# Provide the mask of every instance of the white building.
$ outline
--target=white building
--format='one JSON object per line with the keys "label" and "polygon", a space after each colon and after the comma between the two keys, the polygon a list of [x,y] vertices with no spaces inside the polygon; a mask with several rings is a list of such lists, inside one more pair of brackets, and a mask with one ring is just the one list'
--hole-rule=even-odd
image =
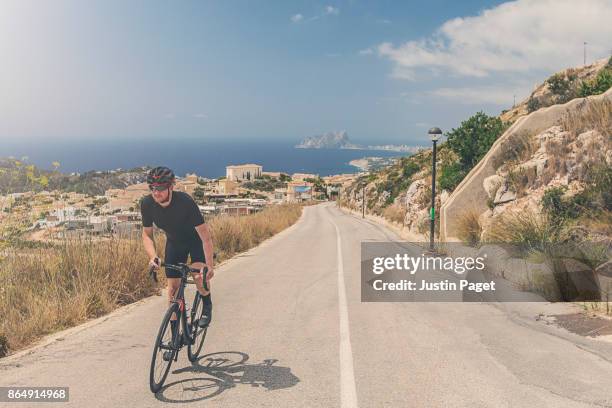
{"label": "white building", "polygon": [[226,167],[226,180],[236,181],[251,180],[262,176],[262,166],[254,164],[246,164],[242,165],[231,165]]}

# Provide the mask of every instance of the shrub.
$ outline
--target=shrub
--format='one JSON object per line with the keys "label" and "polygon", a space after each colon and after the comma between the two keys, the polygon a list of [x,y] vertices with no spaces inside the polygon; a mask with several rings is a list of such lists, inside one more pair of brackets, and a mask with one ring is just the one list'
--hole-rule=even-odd
{"label": "shrub", "polygon": [[384,205],[384,207],[386,207],[394,203],[395,199],[393,196],[389,195],[385,200]]}
{"label": "shrub", "polygon": [[577,217],[578,213],[578,209],[573,200],[563,197],[567,189],[564,185],[563,187],[554,187],[546,190],[541,200],[541,207],[545,214],[550,218],[553,223],[560,225],[565,224],[570,219]]}
{"label": "shrub", "polygon": [[458,216],[457,223],[457,235],[459,239],[470,246],[477,246],[480,242],[483,228],[480,222],[480,215],[474,210],[468,210]]}
{"label": "shrub", "polygon": [[572,73],[563,74],[558,73],[550,77],[547,81],[550,91],[556,96],[556,102],[563,103],[568,101],[576,97],[577,93],[575,85],[576,75]]}
{"label": "shrub", "polygon": [[528,100],[527,105],[527,109],[528,113],[531,113],[537,110],[541,107],[541,104],[538,98],[531,96]]}
{"label": "shrub", "polygon": [[478,112],[467,120],[461,123],[460,127],[447,133],[447,144],[459,157],[459,161],[463,170],[468,171],[475,166],[482,157],[487,153],[494,142],[503,132],[508,126],[498,118],[489,116],[482,112]]}
{"label": "shrub", "polygon": [[402,170],[402,174],[404,178],[410,178],[420,170],[420,168],[417,164],[412,161],[408,161],[403,164]]}
{"label": "shrub", "polygon": [[612,85],[612,67],[608,65],[598,73],[596,77],[591,80],[582,82],[580,87],[579,94],[582,97],[601,94],[607,91]]}
{"label": "shrub", "polygon": [[610,187],[612,184],[612,167],[602,164],[598,164],[587,169],[584,179],[586,185],[585,189],[573,198],[575,205],[581,210],[590,210],[593,212],[612,211],[612,191]]}
{"label": "shrub", "polygon": [[452,191],[463,179],[466,175],[467,171],[463,169],[460,163],[453,163],[449,165],[442,166],[440,173],[440,176],[438,180],[439,188],[443,190],[447,190]]}

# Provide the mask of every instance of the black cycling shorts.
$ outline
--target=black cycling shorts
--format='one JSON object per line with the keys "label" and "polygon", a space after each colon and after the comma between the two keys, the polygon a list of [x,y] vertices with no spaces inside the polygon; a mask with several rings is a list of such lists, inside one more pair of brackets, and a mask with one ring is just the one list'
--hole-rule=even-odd
{"label": "black cycling shorts", "polygon": [[[191,259],[190,263],[201,262],[205,263],[205,257],[201,240],[189,242],[179,242],[168,240],[166,242],[164,262],[170,264],[176,265],[180,263],[186,263],[189,256]],[[181,277],[179,272],[171,269],[166,268],[165,271],[166,277],[171,278],[179,278]]]}

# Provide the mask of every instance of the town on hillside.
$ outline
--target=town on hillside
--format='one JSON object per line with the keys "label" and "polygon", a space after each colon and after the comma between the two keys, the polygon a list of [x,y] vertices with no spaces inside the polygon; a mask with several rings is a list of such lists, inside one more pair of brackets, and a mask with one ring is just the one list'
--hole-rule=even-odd
{"label": "town on hillside", "polygon": [[[95,236],[100,237],[118,236],[128,238],[140,233],[142,227],[139,206],[141,198],[149,193],[148,185],[142,179],[123,188],[108,188],[100,195],[52,190],[16,192],[0,195],[0,223],[5,225],[9,234],[20,235],[25,233],[29,240],[41,241],[71,237]],[[218,179],[210,179],[191,174],[176,179],[175,190],[187,193],[194,199],[205,217],[221,215],[246,215],[261,211],[268,206],[308,201],[336,200],[342,187],[352,183],[357,175],[348,174],[320,177],[316,174],[295,173],[290,175],[282,172],[265,172],[259,164],[242,164],[226,166],[226,176]]]}

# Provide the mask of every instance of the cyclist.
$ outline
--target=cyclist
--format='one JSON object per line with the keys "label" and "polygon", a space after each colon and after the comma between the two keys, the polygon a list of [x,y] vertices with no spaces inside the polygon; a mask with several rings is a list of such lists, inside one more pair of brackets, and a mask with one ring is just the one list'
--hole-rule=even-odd
{"label": "cyclist", "polygon": [[[147,176],[147,182],[152,193],[142,198],[140,205],[142,217],[143,231],[142,235],[144,247],[150,259],[149,267],[158,268],[160,263],[153,238],[153,223],[166,233],[165,262],[169,264],[186,263],[190,255],[193,268],[200,268],[200,273],[193,276],[198,291],[202,294],[204,301],[204,312],[202,318],[197,322],[200,327],[206,327],[212,320],[212,304],[210,292],[210,281],[208,287],[208,293],[204,288],[202,282],[202,274],[204,266],[208,267],[207,282],[214,276],[213,261],[213,245],[209,229],[196,203],[186,192],[174,191],[175,176],[172,170],[167,167],[160,166],[152,169]],[[170,303],[181,282],[180,275],[177,271],[166,269],[168,299]],[[177,329],[177,316],[172,316],[171,321],[173,339]]]}

